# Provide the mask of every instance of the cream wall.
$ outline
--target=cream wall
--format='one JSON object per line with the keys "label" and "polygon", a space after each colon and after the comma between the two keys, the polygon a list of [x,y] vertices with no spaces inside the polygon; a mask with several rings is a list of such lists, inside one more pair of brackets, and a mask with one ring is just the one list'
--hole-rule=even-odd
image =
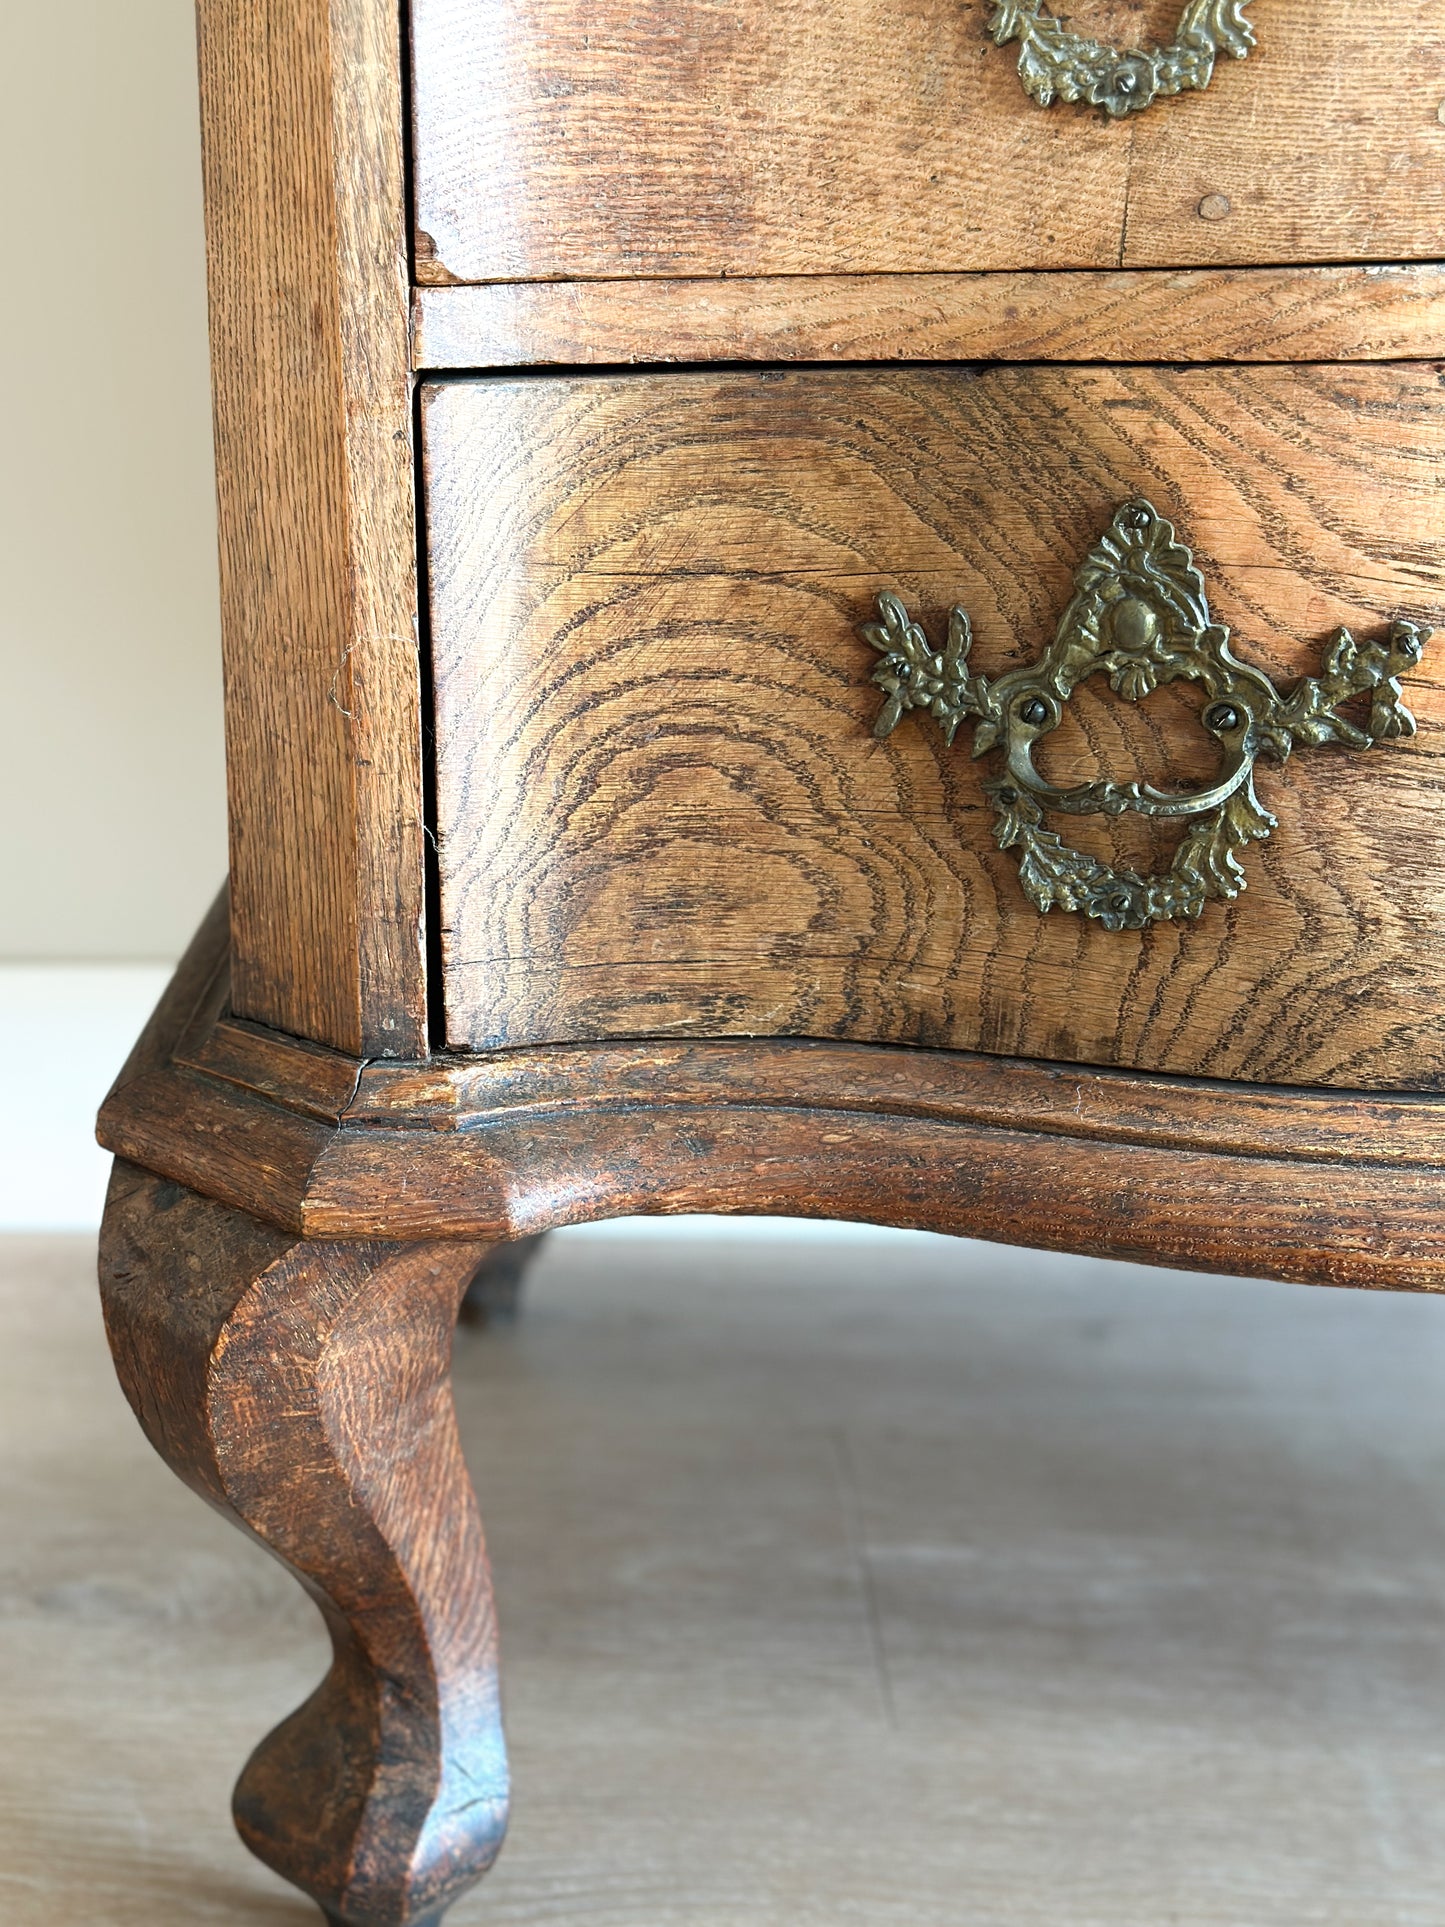
{"label": "cream wall", "polygon": [[225,873],[219,656],[192,0],[0,0],[0,201],[4,296],[0,309],[0,960],[168,958],[179,950]]}

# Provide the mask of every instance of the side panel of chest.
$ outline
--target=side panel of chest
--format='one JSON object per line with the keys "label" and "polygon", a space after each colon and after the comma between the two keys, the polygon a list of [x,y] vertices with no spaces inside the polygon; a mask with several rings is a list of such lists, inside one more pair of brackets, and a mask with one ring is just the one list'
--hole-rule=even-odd
{"label": "side panel of chest", "polygon": [[[456,1048],[634,1035],[800,1035],[921,1044],[1276,1082],[1402,1087],[1445,1080],[1445,842],[1441,663],[1429,655],[1409,679],[1420,735],[1364,754],[1323,746],[1259,768],[1258,792],[1280,827],[1247,855],[1248,888],[1191,921],[1120,931],[1029,903],[981,782],[998,771],[914,716],[879,742],[873,652],[858,633],[881,590],[894,591],[938,638],[956,601],[973,616],[975,668],[991,676],[1039,657],[1068,603],[1075,571],[1122,501],[1147,494],[1194,545],[1216,619],[1234,629],[1238,653],[1290,688],[1341,623],[1370,638],[1400,615],[1431,621],[1445,605],[1445,394],[1432,364],[1367,368],[902,370],[455,381],[425,390],[447,1039]],[[1041,762],[1055,782],[1206,783],[1219,760],[1193,683],[1125,703],[1097,675],[1082,686]],[[1167,866],[1180,835],[1132,815],[1064,823],[1078,847],[1145,871]]]}

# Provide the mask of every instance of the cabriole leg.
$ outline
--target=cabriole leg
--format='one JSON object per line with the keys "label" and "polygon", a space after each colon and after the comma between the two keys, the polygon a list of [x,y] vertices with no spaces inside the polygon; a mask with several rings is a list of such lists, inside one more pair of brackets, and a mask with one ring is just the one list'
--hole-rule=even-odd
{"label": "cabriole leg", "polygon": [[116,1163],[102,1232],[101,1279],[107,1327],[121,1382],[153,1445],[184,1480],[268,1547],[315,1597],[333,1638],[334,1664],[315,1695],[262,1743],[240,1776],[233,1804],[239,1832],[255,1854],[313,1897],[341,1927],[428,1927],[495,1859],[507,1820],[507,1767],[498,1711],[495,1627],[481,1524],[456,1434],[448,1372],[458,1302],[484,1251],[477,1244],[304,1241],[131,1167]]}

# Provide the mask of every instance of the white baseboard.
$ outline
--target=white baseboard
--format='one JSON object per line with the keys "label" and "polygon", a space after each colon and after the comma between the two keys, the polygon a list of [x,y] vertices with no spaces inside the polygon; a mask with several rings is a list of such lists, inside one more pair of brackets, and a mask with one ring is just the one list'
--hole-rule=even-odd
{"label": "white baseboard", "polygon": [[94,1115],[168,979],[171,964],[0,964],[0,1010],[5,1011],[8,1041],[0,1081],[0,1231],[89,1231],[98,1224],[111,1159],[94,1143]]}
{"label": "white baseboard", "polygon": [[[0,964],[0,1010],[7,1014],[8,1045],[0,1078],[0,1232],[91,1232],[98,1226],[111,1159],[94,1142],[94,1120],[100,1103],[164,987],[171,964]],[[565,1235],[768,1238],[879,1240],[929,1236],[799,1220],[698,1217],[615,1220]]]}

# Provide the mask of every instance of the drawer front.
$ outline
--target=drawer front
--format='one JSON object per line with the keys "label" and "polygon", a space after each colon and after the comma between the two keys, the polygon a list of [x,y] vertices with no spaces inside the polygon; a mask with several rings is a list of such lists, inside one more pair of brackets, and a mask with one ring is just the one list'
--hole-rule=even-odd
{"label": "drawer front", "polygon": [[[937,640],[956,602],[972,616],[972,667],[989,678],[1037,659],[1053,639],[1082,562],[1124,501],[1147,495],[1193,547],[1215,621],[1230,626],[1238,656],[1290,690],[1342,623],[1371,641],[1400,616],[1431,624],[1445,609],[1445,389],[1438,366],[1404,365],[1172,369],[1048,367],[461,379],[424,389],[446,1040],[454,1048],[642,1035],[792,1035],[906,1043],[1282,1083],[1425,1089],[1445,1085],[1445,638],[1407,678],[1419,734],[1362,752],[1330,744],[1258,765],[1257,792],[1279,827],[1242,854],[1248,888],[1189,920],[1122,929],[1031,904],[984,785],[1001,767],[914,713],[880,741],[876,654],[860,633],[880,591],[894,592]],[[1187,680],[1127,702],[1097,674],[1083,681],[1037,760],[1051,781],[1208,785],[1221,751],[1200,720],[1209,695]],[[1167,869],[1181,831],[1133,813],[1048,820],[1084,853],[1145,872]]]}
{"label": "drawer front", "polygon": [[[1247,0],[1258,47],[1243,61],[1223,55],[1208,86],[1116,120],[1087,104],[1038,106],[1020,86],[1017,44],[994,45],[987,30],[994,7],[955,0],[791,0],[788,6],[681,0],[663,7],[604,3],[580,11],[571,0],[413,0],[417,256],[421,278],[440,282],[619,276],[748,275],[1402,260],[1438,255],[1445,222],[1445,0]],[[1179,27],[1182,0],[1091,0],[1072,24],[1115,46],[1170,42]]]}

